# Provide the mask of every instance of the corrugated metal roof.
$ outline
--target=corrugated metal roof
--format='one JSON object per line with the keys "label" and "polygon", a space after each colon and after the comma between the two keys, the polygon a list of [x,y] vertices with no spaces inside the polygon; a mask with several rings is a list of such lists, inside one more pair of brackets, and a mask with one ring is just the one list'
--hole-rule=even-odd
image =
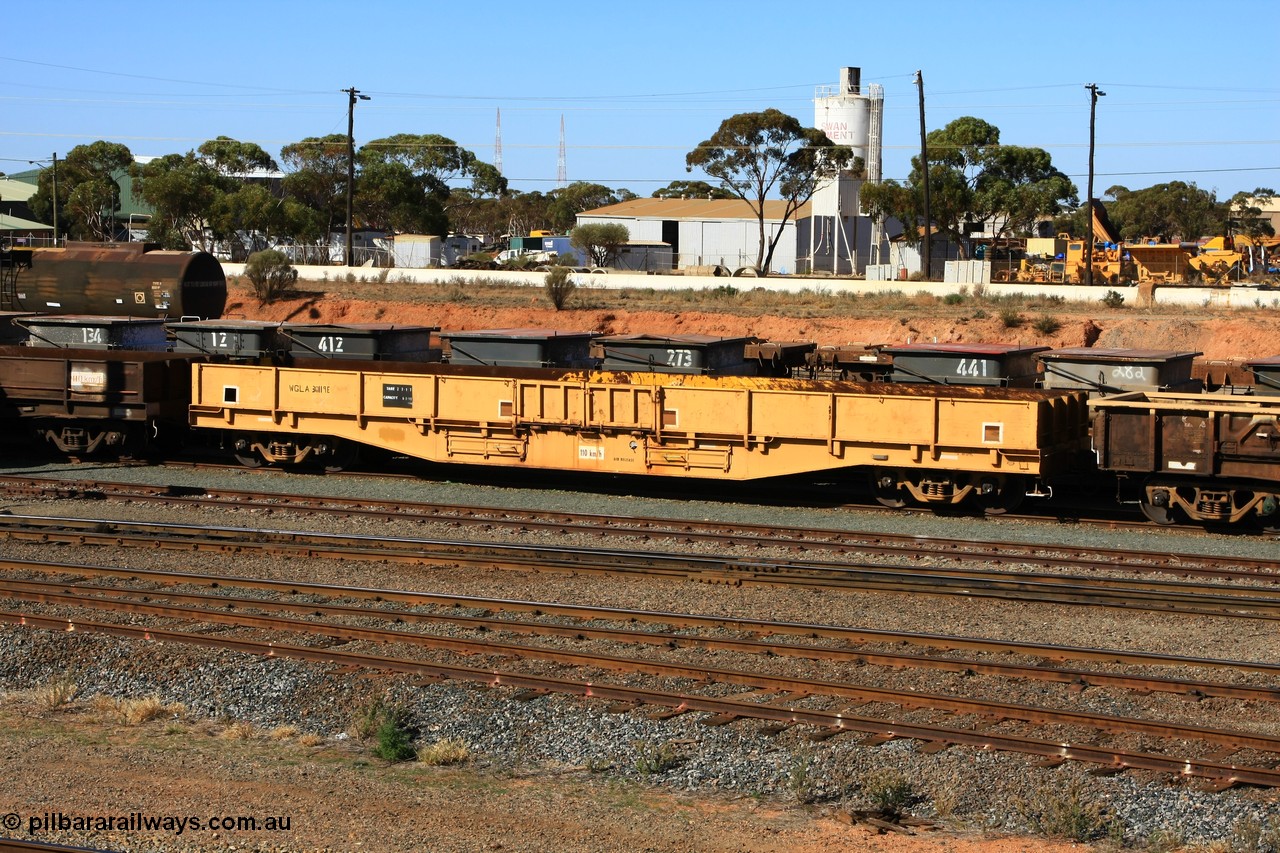
{"label": "corrugated metal roof", "polygon": [[31,183],[7,177],[0,179],[0,201],[8,201],[27,202],[35,194],[37,187]]}
{"label": "corrugated metal roof", "polygon": [[[749,203],[736,199],[683,199],[639,198],[583,212],[580,216],[617,216],[655,219],[726,220],[757,219],[757,213]],[[779,200],[765,200],[766,221],[779,221],[785,212],[786,202]],[[802,219],[809,217],[810,205],[807,201],[798,209],[793,218]]]}
{"label": "corrugated metal roof", "polygon": [[52,226],[46,224],[11,216],[0,213],[0,231],[23,231],[46,232],[52,233]]}

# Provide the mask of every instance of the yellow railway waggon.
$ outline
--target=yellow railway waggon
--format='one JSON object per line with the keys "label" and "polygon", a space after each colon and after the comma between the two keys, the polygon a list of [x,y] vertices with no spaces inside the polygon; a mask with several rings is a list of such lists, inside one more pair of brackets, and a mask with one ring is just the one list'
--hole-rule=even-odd
{"label": "yellow railway waggon", "polygon": [[1071,469],[1088,445],[1087,398],[1082,392],[881,384],[679,374],[482,368],[399,364],[333,366],[329,363],[288,367],[215,363],[194,363],[190,426],[227,431],[227,442],[245,464],[297,464],[309,460],[336,468],[352,446],[370,446],[435,462],[514,466],[572,471],[742,480],[858,468],[868,471],[877,496],[884,504],[979,502],[996,512],[1014,505],[1046,476]]}

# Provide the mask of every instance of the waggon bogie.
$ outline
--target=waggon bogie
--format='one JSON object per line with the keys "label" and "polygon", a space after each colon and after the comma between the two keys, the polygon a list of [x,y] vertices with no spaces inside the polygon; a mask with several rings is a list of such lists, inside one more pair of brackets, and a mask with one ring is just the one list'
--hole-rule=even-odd
{"label": "waggon bogie", "polygon": [[1280,524],[1280,484],[1267,485],[1218,481],[1204,482],[1153,479],[1144,484],[1140,504],[1145,516],[1158,524],[1173,524],[1183,520],[1206,525],[1235,525],[1252,521],[1261,522],[1265,527]]}
{"label": "waggon bogie", "polygon": [[878,502],[887,507],[899,508],[911,503],[937,509],[972,507],[993,515],[1008,513],[1020,506],[1028,491],[1028,485],[1024,477],[991,473],[874,469],[871,475],[872,490]]}
{"label": "waggon bogie", "polygon": [[351,465],[358,457],[358,444],[330,436],[318,435],[301,435],[286,433],[243,434],[233,435],[229,443],[232,454],[244,467],[257,468],[265,464],[283,467],[318,467],[330,472],[340,471]]}

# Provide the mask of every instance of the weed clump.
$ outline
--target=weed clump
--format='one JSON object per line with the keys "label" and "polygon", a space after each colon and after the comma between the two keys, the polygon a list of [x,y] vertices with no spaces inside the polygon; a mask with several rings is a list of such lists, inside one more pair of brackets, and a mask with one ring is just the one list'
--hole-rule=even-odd
{"label": "weed clump", "polygon": [[1034,321],[1033,328],[1041,334],[1050,335],[1054,334],[1061,329],[1061,322],[1055,317],[1051,315],[1042,315]]}
{"label": "weed clump", "polygon": [[564,266],[556,266],[547,273],[545,280],[545,289],[549,300],[557,311],[564,309],[570,297],[577,288],[576,282],[571,278],[572,268]]}
{"label": "weed clump", "polygon": [[1076,779],[1064,786],[1046,786],[1028,799],[1015,798],[1012,803],[1013,811],[1034,831],[1045,836],[1061,838],[1083,843],[1104,838],[1118,838],[1123,832],[1123,824],[1106,805],[1091,797],[1082,782]]}
{"label": "weed clump", "polygon": [[677,766],[680,762],[680,757],[674,745],[668,742],[656,744],[645,741],[638,741],[633,744],[636,750],[635,767],[640,773],[648,775],[662,773]]}

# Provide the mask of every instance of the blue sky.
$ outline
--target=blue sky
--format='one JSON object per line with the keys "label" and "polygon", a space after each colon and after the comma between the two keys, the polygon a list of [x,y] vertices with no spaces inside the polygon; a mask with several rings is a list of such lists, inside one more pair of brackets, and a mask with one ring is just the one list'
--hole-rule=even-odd
{"label": "blue sky", "polygon": [[1134,189],[1173,180],[1190,181],[1223,197],[1260,186],[1280,189],[1280,81],[1275,72],[1277,4],[1271,0],[1242,0],[1220,7],[1202,2],[955,3],[926,0],[904,3],[666,2],[457,3],[419,2],[275,2],[163,3],[141,0],[115,6],[72,0],[18,22],[12,14],[0,56],[0,172],[23,171],[34,161],[101,138],[126,144],[135,155],[183,153],[220,134],[258,143],[274,156],[290,141],[346,131],[348,86],[371,96],[356,107],[356,144],[398,132],[441,134],[492,163],[500,109],[503,171],[515,189],[549,191],[557,185],[561,118],[564,122],[567,177],[646,195],[674,180],[687,179],[684,156],[732,114],[775,107],[813,125],[815,88],[837,84],[842,66],[861,67],[863,84],[880,83],[885,91],[884,177],[904,178],[920,143],[915,71],[924,77],[928,130],[969,114],[1000,127],[1002,143],[1045,148],[1084,193],[1088,154],[1089,83],[1099,84],[1095,190],[1118,184]]}

